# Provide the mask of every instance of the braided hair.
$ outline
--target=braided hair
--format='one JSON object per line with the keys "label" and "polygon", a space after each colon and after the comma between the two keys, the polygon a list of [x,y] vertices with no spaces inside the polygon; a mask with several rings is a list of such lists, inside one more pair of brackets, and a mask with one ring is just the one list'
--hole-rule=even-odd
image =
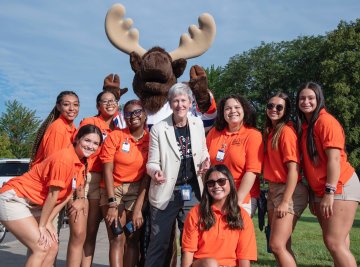
{"label": "braided hair", "polygon": [[50,113],[47,117],[43,122],[37,132],[32,149],[30,159],[30,166],[31,168],[31,164],[35,157],[39,148],[44,135],[47,129],[50,125],[53,122],[57,119],[58,119],[60,115],[60,111],[57,109],[57,105],[60,104],[63,99],[63,97],[68,95],[72,95],[78,98],[77,94],[75,92],[71,91],[62,91],[57,97],[56,103]]}

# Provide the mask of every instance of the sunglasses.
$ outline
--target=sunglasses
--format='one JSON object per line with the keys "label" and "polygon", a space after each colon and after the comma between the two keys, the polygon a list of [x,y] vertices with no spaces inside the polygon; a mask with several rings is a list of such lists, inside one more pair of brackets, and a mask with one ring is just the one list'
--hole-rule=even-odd
{"label": "sunglasses", "polygon": [[217,180],[210,180],[206,181],[207,188],[208,187],[210,188],[215,186],[215,182],[216,183],[220,186],[224,186],[225,185],[227,180],[229,179],[226,178],[220,178]]}
{"label": "sunglasses", "polygon": [[276,105],[273,103],[268,103],[267,105],[267,109],[269,110],[273,110],[275,106],[276,110],[276,111],[280,112],[281,111],[284,109],[284,106],[280,104]]}
{"label": "sunglasses", "polygon": [[142,114],[143,110],[144,109],[137,109],[131,112],[124,112],[124,117],[127,119],[131,118],[133,116],[138,117]]}

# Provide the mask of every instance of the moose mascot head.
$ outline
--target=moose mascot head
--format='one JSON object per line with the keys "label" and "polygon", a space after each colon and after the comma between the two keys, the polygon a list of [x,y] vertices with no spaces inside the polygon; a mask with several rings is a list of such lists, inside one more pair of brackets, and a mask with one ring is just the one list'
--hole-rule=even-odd
{"label": "moose mascot head", "polygon": [[[138,30],[132,27],[133,21],[129,18],[125,19],[125,8],[120,4],[114,4],[108,12],[106,17],[105,24],[106,33],[111,43],[117,48],[123,52],[130,55],[130,62],[132,69],[135,73],[133,81],[133,88],[135,93],[142,101],[147,112],[151,114],[156,113],[162,109],[166,102],[169,89],[175,84],[186,68],[187,60],[201,55],[210,47],[215,37],[216,32],[216,28],[214,20],[210,14],[204,13],[199,18],[199,27],[192,25],[189,28],[189,34],[183,34],[181,37],[179,47],[170,53],[159,47],[154,47],[147,51],[139,45],[139,34]],[[211,93],[208,91],[206,75],[202,68],[198,66],[193,66],[191,70],[190,86],[193,91],[199,111],[206,112],[209,108],[211,104]]]}

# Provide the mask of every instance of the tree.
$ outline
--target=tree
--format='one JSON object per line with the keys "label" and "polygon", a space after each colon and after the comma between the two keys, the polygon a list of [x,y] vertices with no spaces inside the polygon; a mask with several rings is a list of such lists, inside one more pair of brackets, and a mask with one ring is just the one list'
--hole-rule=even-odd
{"label": "tree", "polygon": [[17,158],[29,157],[36,132],[39,126],[41,121],[35,116],[35,111],[31,110],[24,106],[16,100],[5,102],[6,110],[0,117],[0,128],[6,136],[10,142],[9,147],[11,154]]}
{"label": "tree", "polygon": [[324,91],[327,107],[330,111],[340,121],[344,128],[346,135],[346,146],[350,161],[356,169],[360,169],[360,107],[359,103],[360,95],[360,18],[355,21],[348,23],[341,21],[336,29],[327,35],[326,46],[326,58],[322,63],[322,78],[324,85]]}
{"label": "tree", "polygon": [[14,158],[14,156],[11,151],[10,148],[10,141],[7,135],[3,132],[1,132],[0,135],[0,158]]}

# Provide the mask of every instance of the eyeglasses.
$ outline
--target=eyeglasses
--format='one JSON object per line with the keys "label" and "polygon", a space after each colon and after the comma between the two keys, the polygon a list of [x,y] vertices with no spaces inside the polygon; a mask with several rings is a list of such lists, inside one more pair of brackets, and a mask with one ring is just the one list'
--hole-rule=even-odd
{"label": "eyeglasses", "polygon": [[207,188],[208,187],[210,188],[215,186],[215,182],[216,183],[220,186],[224,186],[225,185],[227,180],[229,179],[226,178],[220,178],[217,180],[210,180],[206,181]]}
{"label": "eyeglasses", "polygon": [[110,100],[101,100],[100,103],[105,106],[108,105],[112,105],[116,103],[116,100],[112,99],[108,99]]}
{"label": "eyeglasses", "polygon": [[284,106],[280,104],[275,105],[274,103],[268,103],[267,105],[267,109],[269,110],[273,110],[275,106],[276,110],[276,111],[281,112],[284,108]]}
{"label": "eyeglasses", "polygon": [[131,112],[124,112],[124,117],[127,119],[131,118],[132,116],[139,117],[143,111],[143,109],[137,109]]}

